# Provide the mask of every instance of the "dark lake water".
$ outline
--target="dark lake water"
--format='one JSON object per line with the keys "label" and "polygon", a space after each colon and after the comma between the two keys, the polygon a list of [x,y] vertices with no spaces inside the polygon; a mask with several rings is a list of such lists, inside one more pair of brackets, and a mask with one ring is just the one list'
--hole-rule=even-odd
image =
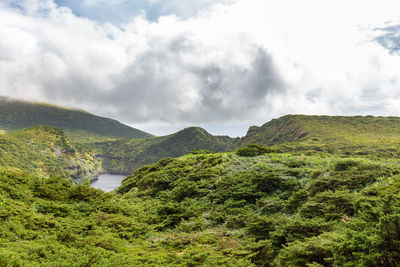
{"label": "dark lake water", "polygon": [[98,180],[92,182],[91,185],[94,188],[101,189],[105,192],[109,192],[115,189],[120,186],[122,181],[126,176],[124,175],[104,174],[103,174],[98,177]]}

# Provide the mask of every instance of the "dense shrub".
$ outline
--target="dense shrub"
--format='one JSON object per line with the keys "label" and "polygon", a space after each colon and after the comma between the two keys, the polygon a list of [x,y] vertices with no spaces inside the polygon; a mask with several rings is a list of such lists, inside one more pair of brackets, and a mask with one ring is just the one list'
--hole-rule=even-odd
{"label": "dense shrub", "polygon": [[0,265],[33,266],[263,266],[399,266],[400,181],[397,176],[400,164],[395,160],[380,160],[354,159],[358,164],[343,164],[347,167],[336,167],[344,159],[333,157],[312,157],[273,153],[255,157],[240,157],[234,153],[189,155],[178,159],[166,159],[139,169],[132,175],[124,180],[118,192],[106,193],[92,188],[87,184],[73,185],[60,177],[42,178],[12,169],[0,170]]}
{"label": "dense shrub", "polygon": [[338,161],[335,163],[334,170],[337,171],[344,171],[348,170],[353,167],[358,166],[360,163],[357,161],[353,159],[345,159]]}
{"label": "dense shrub", "polygon": [[258,156],[273,152],[273,150],[271,149],[258,144],[251,144],[247,146],[239,149],[236,151],[237,155],[244,157],[251,157]]}
{"label": "dense shrub", "polygon": [[213,153],[212,151],[204,149],[200,149],[196,148],[192,150],[191,153],[192,154],[196,155],[201,154],[209,154]]}
{"label": "dense shrub", "polygon": [[281,265],[286,266],[333,266],[334,262],[333,255],[333,248],[332,250],[333,243],[329,235],[319,235],[321,236],[307,238],[306,240],[302,241],[297,240],[288,244],[280,252],[277,260]]}

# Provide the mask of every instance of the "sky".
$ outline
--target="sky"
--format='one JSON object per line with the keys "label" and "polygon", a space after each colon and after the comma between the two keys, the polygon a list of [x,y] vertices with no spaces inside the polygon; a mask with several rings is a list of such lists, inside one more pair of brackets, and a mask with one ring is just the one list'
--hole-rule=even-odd
{"label": "sky", "polygon": [[86,110],[97,115],[114,118],[133,127],[158,135],[168,134],[189,126],[201,126],[212,134],[236,136],[244,136],[251,125],[261,125],[272,119],[288,114],[400,116],[400,2],[396,0],[323,0],[213,0],[0,0],[0,95],[25,100],[45,102]]}

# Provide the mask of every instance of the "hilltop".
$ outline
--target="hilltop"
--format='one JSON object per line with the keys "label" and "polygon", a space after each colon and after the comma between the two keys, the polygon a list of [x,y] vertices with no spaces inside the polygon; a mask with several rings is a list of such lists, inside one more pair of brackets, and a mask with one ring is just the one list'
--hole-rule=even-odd
{"label": "hilltop", "polygon": [[280,152],[313,153],[318,152],[332,154],[355,155],[368,155],[393,156],[397,155],[400,147],[400,117],[394,117],[354,116],[323,116],[301,115],[287,115],[278,119],[274,119],[259,127],[255,126],[250,127],[246,135],[233,145],[234,148],[242,147],[252,143],[256,143],[274,147]]}
{"label": "hilltop", "polygon": [[89,142],[106,140],[142,138],[153,136],[150,134],[123,124],[115,120],[94,115],[82,110],[70,109],[47,104],[21,101],[0,97],[0,130],[12,131],[37,125],[48,125],[57,128],[62,128],[73,142]]}
{"label": "hilltop", "polygon": [[160,137],[156,137],[141,139],[109,141],[82,145],[83,149],[92,153],[92,155],[103,159],[103,164],[105,169],[114,173],[118,173],[129,174],[138,168],[144,165],[156,162],[162,158],[171,157],[178,157],[189,153],[194,149],[208,150],[212,152],[220,152],[225,151],[235,140],[227,136],[214,136],[210,134],[205,130],[199,127],[189,127],[170,135]]}
{"label": "hilltop", "polygon": [[178,157],[190,153],[194,148],[205,149],[215,152],[225,152],[241,148],[253,143],[269,146],[271,151],[286,153],[313,155],[318,154],[327,156],[331,155],[375,157],[391,157],[400,156],[400,117],[346,116],[320,116],[298,115],[288,115],[271,121],[259,127],[255,126],[250,127],[246,136],[238,139],[233,139],[227,136],[213,136],[203,129],[198,127],[190,127],[173,134],[167,136],[147,138],[138,140],[120,140],[94,143],[83,145],[85,149],[93,155],[103,158],[104,167],[111,172],[129,174],[141,166],[153,163],[165,157]]}

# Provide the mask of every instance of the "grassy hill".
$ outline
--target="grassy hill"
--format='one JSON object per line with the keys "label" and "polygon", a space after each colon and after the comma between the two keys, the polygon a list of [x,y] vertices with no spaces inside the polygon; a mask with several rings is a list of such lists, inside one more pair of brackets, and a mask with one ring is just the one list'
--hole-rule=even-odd
{"label": "grassy hill", "polygon": [[394,117],[354,116],[318,116],[296,115],[288,115],[277,119],[273,120],[259,127],[255,126],[250,127],[247,134],[236,143],[234,145],[235,148],[245,146],[251,143],[257,143],[270,146],[274,146],[278,151],[285,152],[308,153],[325,153],[330,154],[384,156],[388,157],[395,156],[399,156],[400,146],[400,117]]}
{"label": "grassy hill", "polygon": [[0,166],[16,167],[37,176],[43,176],[56,175],[65,178],[70,178],[75,179],[84,178],[91,179],[97,176],[102,170],[102,165],[100,160],[94,158],[90,155],[70,143],[68,138],[62,129],[58,129],[48,126],[35,126],[30,128],[19,130],[6,134],[0,135]]}
{"label": "grassy hill", "polygon": [[76,142],[88,142],[105,140],[120,139],[145,138],[153,136],[145,132],[135,129],[111,119],[96,116],[82,110],[69,109],[46,104],[12,100],[4,97],[0,97],[0,130],[10,131],[29,127],[37,125],[47,125],[64,129],[71,141]]}
{"label": "grassy hill", "polygon": [[167,136],[132,140],[121,140],[82,145],[82,148],[92,153],[92,155],[103,158],[103,166],[108,170],[115,173],[120,173],[129,174],[143,165],[153,163],[165,157],[178,157],[190,153],[194,148],[209,150],[213,152],[221,152],[226,150],[235,141],[227,136],[213,136],[203,129],[198,127],[189,127],[178,132]]}

